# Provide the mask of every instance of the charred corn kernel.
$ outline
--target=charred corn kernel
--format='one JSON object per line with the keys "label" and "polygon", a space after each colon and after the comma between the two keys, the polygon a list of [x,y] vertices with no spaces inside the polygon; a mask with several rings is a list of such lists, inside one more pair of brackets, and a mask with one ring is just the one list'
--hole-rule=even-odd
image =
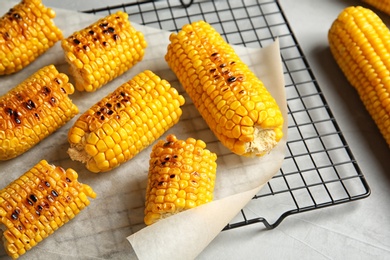
{"label": "charred corn kernel", "polygon": [[[101,172],[110,170],[129,160],[161,136],[164,132],[177,123],[182,113],[181,107],[185,101],[183,97],[178,93],[176,89],[171,87],[169,83],[152,72],[147,70],[137,75],[131,80],[125,83],[93,106],[78,119],[68,133],[68,138],[70,145],[68,153],[73,160],[77,160],[86,164],[87,169],[93,172]],[[168,109],[166,117],[161,113],[153,113],[147,112],[151,107],[155,107],[157,111]],[[164,104],[159,101],[162,97],[168,101]]]}
{"label": "charred corn kernel", "polygon": [[0,75],[4,75],[14,73],[22,69],[35,60],[39,56],[50,48],[58,41],[62,39],[62,32],[55,25],[52,19],[55,17],[55,12],[51,9],[44,6],[40,0],[23,0],[16,5],[0,18]]}
{"label": "charred corn kernel", "polygon": [[64,73],[59,73],[52,64],[41,69],[10,91],[0,98],[0,160],[7,160],[15,157],[25,152],[69,121],[78,113],[78,109],[67,96],[75,91],[72,84],[68,82],[68,78]]}
{"label": "charred corn kernel", "polygon": [[[216,162],[217,156],[213,153],[206,149],[206,145],[203,141],[192,138],[185,140],[178,140],[175,135],[168,135],[166,141],[160,140],[154,146],[151,153],[147,187],[146,191],[145,212],[144,223],[150,225],[161,219],[177,213],[209,202],[213,200],[213,193],[216,175],[216,170],[217,166]],[[198,155],[201,159],[201,165],[198,170],[184,173],[181,170],[183,166],[193,167],[191,160],[183,160],[190,154]]]}
{"label": "charred corn kernel", "polygon": [[[210,128],[221,142],[234,153],[247,156],[262,156],[270,151],[282,137],[283,116],[276,102],[263,84],[240,59],[229,44],[224,41],[217,31],[204,21],[200,21],[183,26],[181,32],[171,34],[170,41],[165,59],[178,78],[200,113]],[[252,120],[242,120],[248,117]],[[258,116],[263,113],[263,117]],[[248,131],[249,127],[253,131]],[[256,113],[252,112],[255,108]]]}
{"label": "charred corn kernel", "polygon": [[70,220],[82,209],[90,203],[88,197],[94,198],[97,196],[90,186],[81,183],[77,181],[78,175],[74,170],[70,169],[65,170],[61,167],[50,165],[47,161],[42,160],[32,168],[16,180],[0,191],[0,221],[7,228],[3,231],[5,250],[12,258],[17,258],[23,254]]}
{"label": "charred corn kernel", "polygon": [[389,15],[390,15],[390,0],[363,0],[363,2],[365,2],[370,5],[383,12]]}
{"label": "charred corn kernel", "polygon": [[389,58],[390,52],[390,31],[377,15],[368,9],[358,6],[356,7],[349,7],[343,10],[331,26],[328,36],[330,49],[337,63],[350,83],[357,91],[362,101],[381,132],[387,143],[390,147],[390,62]]}
{"label": "charred corn kernel", "polygon": [[148,46],[142,33],[136,30],[130,23],[128,19],[128,14],[120,11],[99,20],[93,24],[73,34],[62,41],[62,47],[65,53],[65,57],[70,66],[70,72],[75,78],[75,85],[77,90],[91,92],[96,90],[134,66],[137,62],[141,61],[144,55],[144,49]]}

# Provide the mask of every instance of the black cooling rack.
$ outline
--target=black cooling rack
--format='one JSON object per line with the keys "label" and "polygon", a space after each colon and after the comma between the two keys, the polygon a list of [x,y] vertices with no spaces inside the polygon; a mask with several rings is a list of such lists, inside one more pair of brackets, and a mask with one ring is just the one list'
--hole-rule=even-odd
{"label": "black cooling rack", "polygon": [[337,123],[284,14],[281,6],[277,0],[239,0],[229,1],[225,0],[207,1],[163,0],[165,1],[141,1],[98,9],[88,10],[83,12],[106,15],[121,10],[127,12],[133,21],[145,25],[171,31],[178,31],[184,24],[199,20],[205,20],[216,28],[229,43],[243,45],[249,47],[261,47],[273,42],[275,38],[279,38],[286,85],[285,88],[288,106],[288,132],[287,153],[283,164],[279,172],[269,182],[231,222],[223,229],[226,230],[254,223],[263,223],[266,229],[275,228],[289,215],[349,202],[369,196],[370,189]]}

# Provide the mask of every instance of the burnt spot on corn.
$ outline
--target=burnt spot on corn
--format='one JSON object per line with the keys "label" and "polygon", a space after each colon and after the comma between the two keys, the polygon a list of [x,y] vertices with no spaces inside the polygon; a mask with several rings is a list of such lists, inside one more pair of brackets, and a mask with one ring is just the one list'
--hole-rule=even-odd
{"label": "burnt spot on corn", "polygon": [[54,197],[58,197],[58,195],[57,191],[53,189],[51,192],[51,193]]}
{"label": "burnt spot on corn", "polygon": [[13,118],[16,124],[21,124],[21,118],[20,120],[21,114],[18,112],[16,110],[14,114],[13,112]]}
{"label": "burnt spot on corn", "polygon": [[73,39],[73,43],[76,45],[79,45],[81,43],[80,40],[76,39]]}
{"label": "burnt spot on corn", "polygon": [[33,205],[33,201],[27,198],[26,200],[28,204],[32,206]]}
{"label": "burnt spot on corn", "polygon": [[58,85],[62,85],[60,84],[62,83],[60,79],[56,78],[54,78],[54,82],[58,84]]}
{"label": "burnt spot on corn", "polygon": [[51,93],[50,87],[49,89],[47,86],[43,87],[42,90],[43,95],[45,95],[45,96]]}
{"label": "burnt spot on corn", "polygon": [[3,32],[5,33],[2,33],[4,40],[6,40],[6,41],[11,39],[11,37],[8,32]]}
{"label": "burnt spot on corn", "polygon": [[14,112],[11,108],[7,107],[4,109],[5,113],[9,116],[11,116],[15,113]]}
{"label": "burnt spot on corn", "polygon": [[38,200],[39,199],[35,196],[37,195],[31,194],[29,197],[33,203],[36,203]]}
{"label": "burnt spot on corn", "polygon": [[96,33],[92,30],[89,30],[88,33],[90,35],[94,35]]}
{"label": "burnt spot on corn", "polygon": [[32,109],[36,108],[36,106],[34,102],[30,99],[31,100],[29,100],[24,103],[25,107],[29,110],[33,110]]}
{"label": "burnt spot on corn", "polygon": [[238,79],[234,76],[230,77],[227,79],[228,83],[232,83],[236,81]]}
{"label": "burnt spot on corn", "polygon": [[106,22],[102,23],[101,23],[98,25],[102,28],[106,28],[108,25],[108,23]]}
{"label": "burnt spot on corn", "polygon": [[113,37],[113,39],[116,41],[120,39],[118,38],[120,38],[118,34],[114,34]]}
{"label": "burnt spot on corn", "polygon": [[22,20],[22,18],[20,14],[16,13],[13,14],[13,18],[15,18],[17,20]]}

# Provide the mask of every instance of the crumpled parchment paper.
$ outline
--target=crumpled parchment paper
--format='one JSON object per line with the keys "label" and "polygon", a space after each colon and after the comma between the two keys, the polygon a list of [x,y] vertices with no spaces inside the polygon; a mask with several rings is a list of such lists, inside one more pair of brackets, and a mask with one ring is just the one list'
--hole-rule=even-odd
{"label": "crumpled parchment paper", "polygon": [[[171,133],[182,139],[189,137],[199,138],[207,142],[207,148],[218,154],[217,179],[215,189],[215,201],[197,208],[170,217],[148,227],[143,222],[144,198],[145,194],[149,157],[151,146],[140,153],[134,159],[107,173],[94,174],[85,169],[81,163],[71,161],[66,152],[68,148],[67,133],[79,115],[59,130],[22,155],[12,160],[0,162],[0,189],[20,176],[42,159],[65,168],[74,168],[79,174],[79,181],[90,185],[98,195],[96,199],[74,219],[65,225],[24,255],[20,259],[46,259],[50,257],[60,259],[194,259],[221,230],[267,182],[280,168],[285,155],[286,135],[271,153],[261,158],[246,158],[233,154],[222,145],[208,128],[166,63],[164,57],[169,40],[169,32],[143,26],[133,23],[136,28],[144,33],[148,44],[144,60],[116,79],[94,93],[81,93],[76,91],[71,97],[82,113],[105,96],[143,70],[149,69],[170,82],[187,99],[180,122],[161,137],[162,138]],[[286,122],[287,114],[283,72],[280,57],[278,40],[263,49],[253,49],[235,46],[237,53],[263,81],[280,106]],[[60,72],[68,73],[68,66],[65,61],[59,41],[55,46],[22,71],[12,75],[0,77],[0,96],[5,93],[43,66],[54,64]],[[55,21],[56,25],[61,28],[66,37],[96,21],[100,17],[66,10],[54,9],[57,14]],[[5,13],[18,2],[7,0],[0,2],[0,14]],[[6,252],[1,247],[0,258],[5,258]],[[287,122],[285,123],[283,132],[287,133]]]}

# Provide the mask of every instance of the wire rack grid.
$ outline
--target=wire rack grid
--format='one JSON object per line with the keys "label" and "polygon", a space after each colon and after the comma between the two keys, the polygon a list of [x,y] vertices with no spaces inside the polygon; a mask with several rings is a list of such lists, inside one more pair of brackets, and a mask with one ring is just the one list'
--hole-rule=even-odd
{"label": "wire rack grid", "polygon": [[230,1],[226,0],[206,1],[186,1],[172,0],[170,1],[145,1],[83,11],[85,12],[105,15],[121,10],[127,12],[133,21],[148,26],[171,31],[178,31],[184,24],[199,20],[204,20],[213,25],[229,43],[243,45],[249,47],[264,47],[279,37],[281,54],[286,85],[285,86],[288,108],[288,130],[287,153],[281,169],[268,183],[223,230],[227,230],[255,223],[263,223],[266,229],[272,229],[279,225],[285,217],[294,214],[322,208],[348,202],[367,197],[370,193],[370,189],[337,123],[285,16],[280,3],[276,0],[246,0]]}

